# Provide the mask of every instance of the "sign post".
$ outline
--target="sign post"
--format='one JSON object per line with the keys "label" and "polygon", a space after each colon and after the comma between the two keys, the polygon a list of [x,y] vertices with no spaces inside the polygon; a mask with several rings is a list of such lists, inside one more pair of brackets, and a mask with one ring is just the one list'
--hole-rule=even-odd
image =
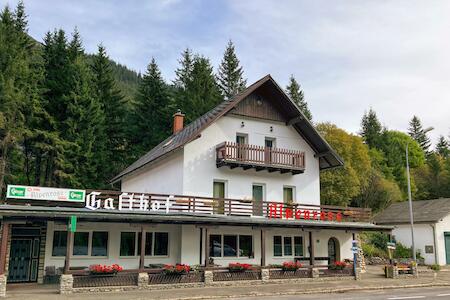
{"label": "sign post", "polygon": [[69,220],[68,229],[71,232],[76,232],[77,218],[76,216],[71,216]]}

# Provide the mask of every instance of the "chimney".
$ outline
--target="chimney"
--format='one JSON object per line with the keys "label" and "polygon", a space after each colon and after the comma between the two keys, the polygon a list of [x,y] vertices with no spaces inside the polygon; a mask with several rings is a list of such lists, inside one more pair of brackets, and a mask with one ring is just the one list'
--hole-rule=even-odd
{"label": "chimney", "polygon": [[184,113],[183,115],[179,109],[173,116],[173,134],[175,134],[182,130],[184,125]]}

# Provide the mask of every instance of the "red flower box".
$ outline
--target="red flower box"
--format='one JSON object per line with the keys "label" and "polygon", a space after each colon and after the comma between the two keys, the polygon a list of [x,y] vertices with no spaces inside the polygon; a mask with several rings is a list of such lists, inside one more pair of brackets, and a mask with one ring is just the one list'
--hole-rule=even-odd
{"label": "red flower box", "polygon": [[331,266],[330,264],[329,269],[334,270],[342,270],[344,269],[349,265],[345,262],[341,261],[338,261],[334,262]]}
{"label": "red flower box", "polygon": [[284,262],[282,265],[282,270],[285,271],[295,271],[299,269],[303,266],[300,262]]}
{"label": "red flower box", "polygon": [[111,266],[105,265],[98,264],[94,265],[91,265],[89,268],[90,273],[93,275],[116,274],[124,269],[123,268],[117,264],[109,265]]}
{"label": "red flower box", "polygon": [[231,263],[230,263],[228,267],[229,271],[232,272],[242,272],[251,269],[252,265],[251,264]]}
{"label": "red flower box", "polygon": [[185,274],[189,273],[191,269],[189,265],[181,264],[172,265],[170,264],[166,264],[168,265],[164,265],[163,269],[166,274],[176,274],[178,275]]}

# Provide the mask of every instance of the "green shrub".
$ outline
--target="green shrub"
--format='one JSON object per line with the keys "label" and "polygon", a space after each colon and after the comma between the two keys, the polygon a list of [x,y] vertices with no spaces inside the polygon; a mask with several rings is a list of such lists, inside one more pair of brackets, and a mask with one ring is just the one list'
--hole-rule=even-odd
{"label": "green shrub", "polygon": [[434,264],[430,266],[430,270],[431,269],[434,271],[440,271],[440,267],[441,269],[440,265],[436,264]]}

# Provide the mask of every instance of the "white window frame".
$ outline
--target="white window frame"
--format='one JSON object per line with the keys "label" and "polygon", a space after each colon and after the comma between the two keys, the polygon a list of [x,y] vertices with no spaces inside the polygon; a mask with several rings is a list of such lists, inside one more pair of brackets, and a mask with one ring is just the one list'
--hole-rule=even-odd
{"label": "white window frame", "polygon": [[[144,252],[144,257],[149,258],[169,258],[170,256],[170,236],[171,236],[170,232],[166,231],[143,231],[143,234],[151,233],[152,235],[152,244],[151,255],[145,255],[145,253]],[[167,255],[154,255],[155,249],[155,233],[167,233],[168,237],[167,246]],[[123,232],[134,232],[135,234],[135,250],[134,255],[130,256],[121,256],[120,253],[120,245],[121,239],[119,239],[119,258],[123,259],[139,257],[138,252],[138,247],[140,247],[139,241],[138,237],[141,232],[142,231],[120,231],[120,237],[122,233]]]}
{"label": "white window frame", "polygon": [[[253,234],[226,234],[228,233],[222,234],[217,234],[211,233],[213,234],[209,234],[209,236],[215,235],[217,236],[221,236],[221,256],[211,256],[209,257],[216,258],[225,258],[223,259],[232,258],[242,258],[253,259],[254,257],[255,238]],[[225,235],[230,236],[236,236],[237,241],[236,246],[237,244],[237,248],[236,250],[237,256],[224,256],[224,237]],[[239,237],[241,236],[251,236],[252,238],[252,251],[253,255],[251,257],[247,256],[240,256],[240,244]],[[210,245],[208,245],[208,253],[210,250]]]}
{"label": "white window frame", "polygon": [[[109,257],[111,243],[110,245],[111,238],[110,240],[111,235],[109,231],[105,230],[88,230],[84,229],[86,230],[77,230],[74,234],[74,236],[76,232],[88,232],[88,254],[86,255],[75,255],[73,254],[74,244],[74,237],[72,240],[72,253],[70,254],[72,258],[77,259],[95,258],[104,259],[108,259]],[[108,232],[107,252],[107,256],[92,256],[92,244],[93,232]],[[61,229],[55,229],[52,233],[51,255],[52,259],[65,259],[65,257],[63,256],[55,256],[53,255],[54,233],[58,231],[65,232],[67,233],[67,230]],[[70,246],[66,242],[66,247]]]}
{"label": "white window frame", "polygon": [[[275,234],[272,237],[272,254],[273,258],[290,258],[301,257],[305,257],[305,237],[302,235],[295,234],[291,235],[287,235]],[[276,236],[280,236],[281,238],[281,249],[282,255],[280,256],[275,256],[274,249],[274,237]],[[302,241],[302,256],[296,256],[295,253],[295,237],[301,237]],[[284,238],[287,237],[291,239],[292,255],[285,255]]]}

